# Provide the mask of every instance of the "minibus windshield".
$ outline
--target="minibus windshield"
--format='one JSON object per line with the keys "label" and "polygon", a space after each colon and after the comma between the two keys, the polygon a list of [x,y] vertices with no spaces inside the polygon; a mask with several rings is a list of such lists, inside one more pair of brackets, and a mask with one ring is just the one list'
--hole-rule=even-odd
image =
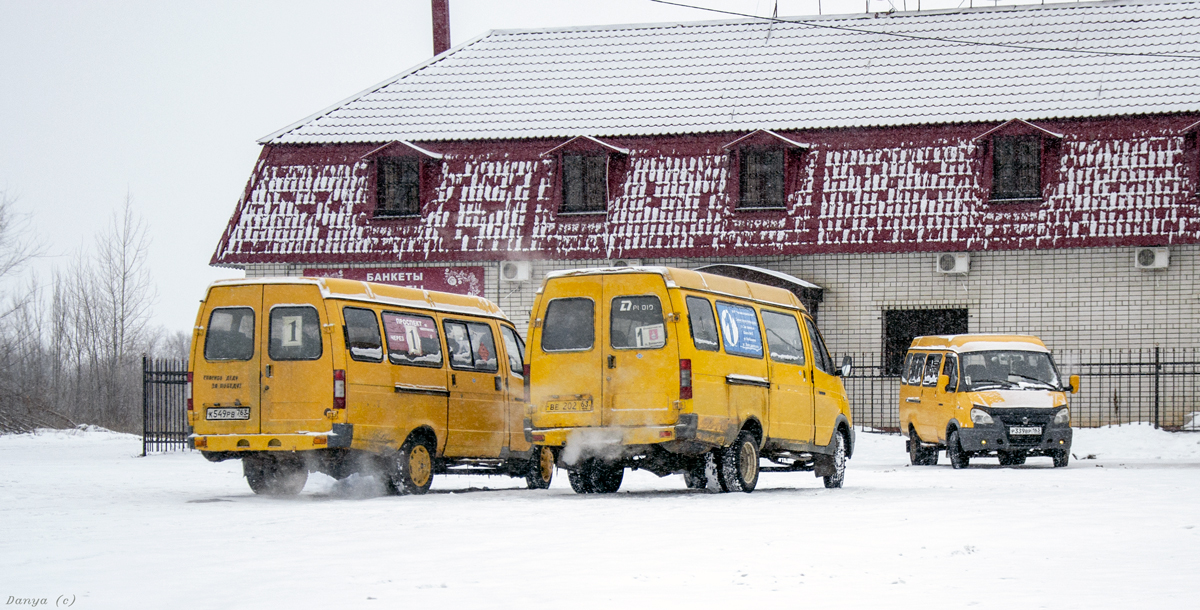
{"label": "minibus windshield", "polygon": [[962,379],[967,391],[978,391],[994,389],[1033,390],[1063,391],[1059,374],[1049,354],[1042,352],[1007,350],[991,351],[968,352],[962,354]]}

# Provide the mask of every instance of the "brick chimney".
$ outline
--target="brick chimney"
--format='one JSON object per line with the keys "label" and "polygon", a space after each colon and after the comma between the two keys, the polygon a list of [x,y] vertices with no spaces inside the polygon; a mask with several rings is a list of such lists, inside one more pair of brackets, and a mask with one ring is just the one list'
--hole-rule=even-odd
{"label": "brick chimney", "polygon": [[441,54],[450,48],[449,0],[432,0],[432,12],[433,46],[435,55]]}

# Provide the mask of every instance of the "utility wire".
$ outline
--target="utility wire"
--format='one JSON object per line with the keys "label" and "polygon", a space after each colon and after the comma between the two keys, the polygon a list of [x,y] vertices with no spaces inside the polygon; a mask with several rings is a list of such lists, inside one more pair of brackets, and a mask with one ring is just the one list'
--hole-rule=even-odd
{"label": "utility wire", "polygon": [[941,42],[973,46],[996,47],[1035,51],[1071,53],[1094,55],[1158,58],[1167,58],[1200,60],[1200,55],[1141,53],[1041,47],[1025,45],[976,41],[916,35],[818,23],[774,17],[761,17],[756,15],[692,5],[666,0],[649,0],[656,3],[747,18],[792,24],[808,27],[896,37],[915,40]]}

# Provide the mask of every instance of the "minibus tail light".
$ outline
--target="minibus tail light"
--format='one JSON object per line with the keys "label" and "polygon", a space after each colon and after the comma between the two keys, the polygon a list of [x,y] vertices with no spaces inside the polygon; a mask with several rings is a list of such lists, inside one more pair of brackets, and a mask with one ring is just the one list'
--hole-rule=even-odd
{"label": "minibus tail light", "polygon": [[334,391],[333,408],[338,409],[344,409],[346,405],[345,394],[345,370],[334,370]]}
{"label": "minibus tail light", "polygon": [[679,361],[680,375],[680,399],[691,399],[693,395],[692,392],[692,371],[690,359],[682,359]]}
{"label": "minibus tail light", "polygon": [[193,372],[186,372],[185,396],[186,398],[186,407],[187,411],[194,411],[193,398]]}
{"label": "minibus tail light", "polygon": [[531,385],[530,374],[531,368],[529,363],[524,363],[522,372],[523,376],[524,399],[527,404],[530,400],[531,396]]}

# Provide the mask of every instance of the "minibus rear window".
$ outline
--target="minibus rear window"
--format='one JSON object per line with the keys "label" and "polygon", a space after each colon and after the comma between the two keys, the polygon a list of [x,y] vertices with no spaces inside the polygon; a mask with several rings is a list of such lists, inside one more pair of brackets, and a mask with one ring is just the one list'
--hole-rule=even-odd
{"label": "minibus rear window", "polygon": [[545,320],[543,324],[541,343],[543,351],[580,351],[592,349],[594,342],[594,301],[584,298],[561,298],[550,301],[547,307]]}
{"label": "minibus rear window", "polygon": [[387,341],[389,361],[394,364],[433,367],[442,367],[442,347],[435,320],[427,316],[385,312],[382,314]]}
{"label": "minibus rear window", "polygon": [[310,306],[282,306],[271,309],[269,323],[270,340],[268,350],[271,359],[279,361],[298,360],[316,360],[320,358],[323,350],[319,319],[316,309]]}
{"label": "minibus rear window", "polygon": [[766,330],[768,350],[772,360],[782,363],[800,365],[805,364],[805,355],[803,342],[798,322],[794,316],[786,314],[768,311],[762,311],[762,319]]}
{"label": "minibus rear window", "polygon": [[382,344],[378,321],[374,312],[367,309],[345,307],[343,311],[345,322],[347,348],[354,360],[373,362],[381,362],[383,353]]}
{"label": "minibus rear window", "polygon": [[689,325],[694,345],[698,350],[713,351],[718,351],[720,346],[716,326],[716,322],[710,302],[704,298],[688,296],[686,300]]}
{"label": "minibus rear window", "polygon": [[211,361],[232,360],[249,360],[254,356],[255,311],[248,307],[215,308],[211,313],[205,339],[204,359]]}
{"label": "minibus rear window", "polygon": [[622,349],[659,349],[666,345],[666,331],[660,299],[655,296],[624,296],[614,298],[611,304],[610,331],[610,343],[613,348]]}

